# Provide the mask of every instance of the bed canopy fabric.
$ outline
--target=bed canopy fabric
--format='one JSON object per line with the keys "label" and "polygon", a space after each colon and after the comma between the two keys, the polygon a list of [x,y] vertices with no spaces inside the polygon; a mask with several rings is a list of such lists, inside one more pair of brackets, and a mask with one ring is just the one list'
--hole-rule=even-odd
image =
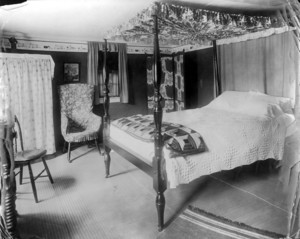
{"label": "bed canopy fabric", "polygon": [[152,44],[152,28],[153,24],[152,15],[157,14],[160,20],[159,22],[160,34],[159,39],[161,45],[171,45],[175,46],[192,44],[211,45],[211,41],[219,39],[230,38],[255,32],[259,32],[270,29],[274,29],[297,25],[294,19],[299,11],[299,9],[293,1],[280,1],[282,0],[260,2],[256,1],[247,1],[247,3],[239,1],[207,1],[203,0],[199,1],[163,1],[155,2],[132,18],[128,21],[115,27],[107,32],[106,37],[113,41],[121,41],[148,44]]}

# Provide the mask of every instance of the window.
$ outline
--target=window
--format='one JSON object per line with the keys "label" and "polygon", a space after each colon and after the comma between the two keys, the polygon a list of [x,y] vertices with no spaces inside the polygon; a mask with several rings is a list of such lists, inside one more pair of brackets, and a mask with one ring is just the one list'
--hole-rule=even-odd
{"label": "window", "polygon": [[[120,88],[118,72],[118,53],[116,52],[108,52],[107,55],[107,68],[109,76],[109,85],[110,97],[120,97]],[[103,52],[99,52],[99,73],[100,85],[99,83],[100,91],[100,98],[104,98],[104,93],[105,86],[103,76],[103,60],[104,54]]]}

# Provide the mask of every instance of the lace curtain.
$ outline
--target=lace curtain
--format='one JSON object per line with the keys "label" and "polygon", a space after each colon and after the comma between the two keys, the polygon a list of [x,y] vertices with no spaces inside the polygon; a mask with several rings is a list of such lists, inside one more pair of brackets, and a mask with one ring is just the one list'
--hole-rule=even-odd
{"label": "lace curtain", "polygon": [[46,55],[22,54],[18,54],[0,53],[0,63],[1,67],[0,72],[1,85],[5,85],[8,91],[9,105],[13,115],[17,115],[21,125],[24,141],[24,149],[41,148],[46,148],[49,155],[56,151],[55,146],[53,119],[52,81],[54,70],[54,63],[51,57]]}

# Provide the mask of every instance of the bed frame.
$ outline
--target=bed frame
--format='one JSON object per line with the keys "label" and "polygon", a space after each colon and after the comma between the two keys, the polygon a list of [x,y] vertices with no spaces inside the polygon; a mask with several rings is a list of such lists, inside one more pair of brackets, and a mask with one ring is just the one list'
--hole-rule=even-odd
{"label": "bed frame", "polygon": [[162,73],[160,55],[158,35],[159,32],[158,27],[158,18],[155,14],[153,17],[154,23],[154,44],[153,63],[154,109],[155,134],[154,139],[155,155],[152,162],[152,167],[144,162],[131,152],[125,148],[120,147],[119,145],[110,138],[110,124],[109,105],[110,101],[109,94],[109,80],[106,61],[107,59],[107,48],[106,46],[107,42],[105,39],[104,64],[103,76],[105,85],[104,94],[104,105],[103,128],[103,147],[104,159],[106,170],[106,177],[109,177],[110,160],[111,162],[110,154],[111,148],[113,150],[142,170],[153,178],[153,186],[157,194],[156,199],[156,205],[158,217],[158,231],[162,231],[164,227],[164,219],[165,199],[164,192],[167,188],[167,181],[165,167],[165,161],[162,154],[163,144],[161,130],[163,112],[162,109],[162,98],[160,93],[161,77]]}

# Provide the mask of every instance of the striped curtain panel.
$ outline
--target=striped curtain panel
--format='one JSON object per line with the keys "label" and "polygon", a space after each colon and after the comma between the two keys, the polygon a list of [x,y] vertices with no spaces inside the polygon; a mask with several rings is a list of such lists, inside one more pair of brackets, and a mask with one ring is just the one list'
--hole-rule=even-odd
{"label": "striped curtain panel", "polygon": [[[183,110],[185,107],[184,79],[183,62],[183,56],[184,55],[180,54],[175,56],[161,56],[162,72],[162,79],[161,83],[160,92],[164,100],[164,106],[163,111],[168,112],[177,110]],[[148,111],[152,112],[153,108],[153,104],[154,92],[153,85],[152,62],[152,57],[148,55],[147,60],[147,81],[148,103]]]}

